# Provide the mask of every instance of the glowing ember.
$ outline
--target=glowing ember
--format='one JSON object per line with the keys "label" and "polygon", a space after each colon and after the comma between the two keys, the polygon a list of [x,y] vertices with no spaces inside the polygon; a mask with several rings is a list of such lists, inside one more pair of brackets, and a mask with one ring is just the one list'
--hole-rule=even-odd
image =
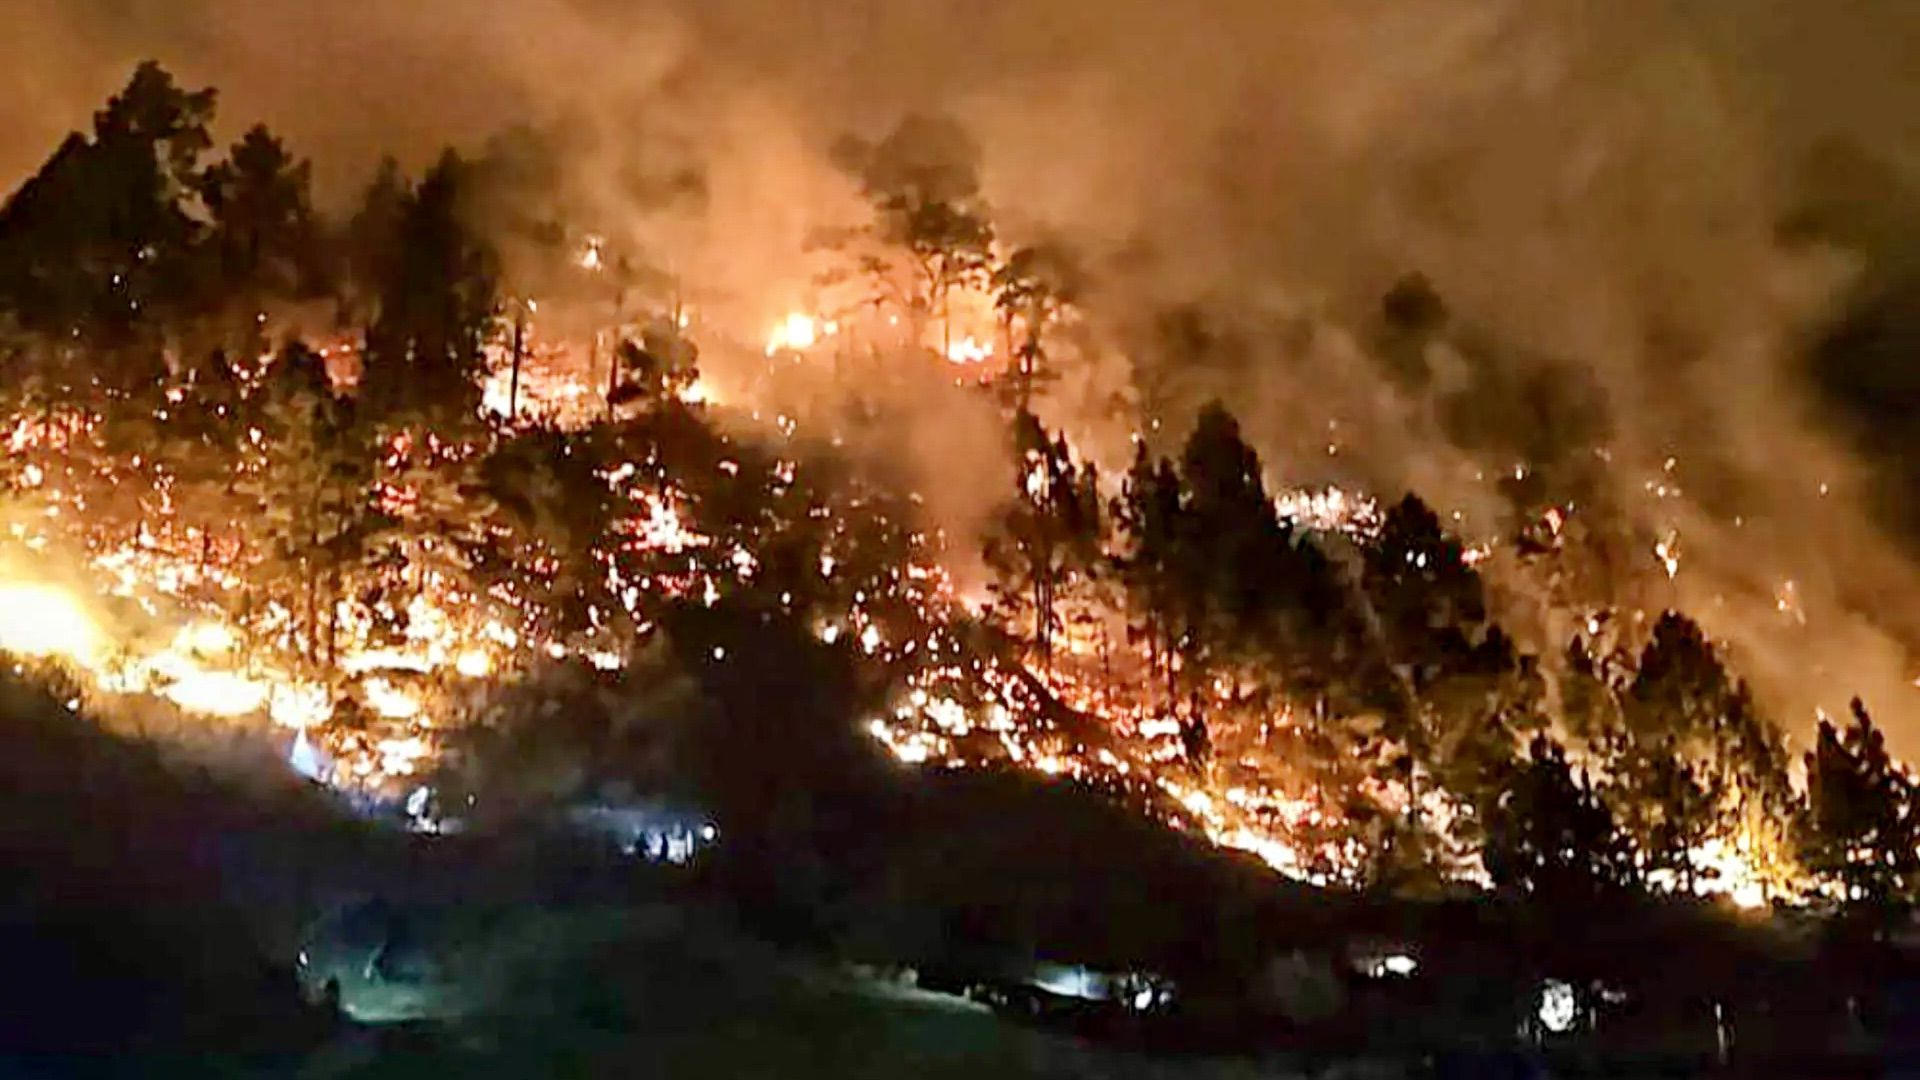
{"label": "glowing ember", "polygon": [[1676,576],[1679,568],[1679,539],[1676,533],[1670,532],[1655,544],[1654,553],[1669,578]]}

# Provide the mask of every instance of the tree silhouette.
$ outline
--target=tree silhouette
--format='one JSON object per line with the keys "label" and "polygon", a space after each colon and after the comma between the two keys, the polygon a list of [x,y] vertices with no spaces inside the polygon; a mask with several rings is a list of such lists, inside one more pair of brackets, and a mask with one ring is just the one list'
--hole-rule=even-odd
{"label": "tree silhouette", "polygon": [[316,296],[323,290],[319,229],[311,203],[311,167],[309,162],[292,158],[280,140],[261,124],[250,129],[230,150],[227,159],[210,167],[200,181],[201,198],[212,219],[212,242],[222,296],[241,300],[298,299]]}
{"label": "tree silhouette", "polygon": [[1913,780],[1890,759],[1884,738],[1858,698],[1851,703],[1852,721],[1843,734],[1823,718],[1814,749],[1807,755],[1808,811],[1804,842],[1805,859],[1809,867],[1841,884],[1846,904],[1884,916],[1911,899],[1920,853],[1920,813]]}
{"label": "tree silhouette", "polygon": [[[910,113],[877,144],[845,139],[835,150],[840,162],[858,177],[876,212],[872,238],[906,254],[912,280],[899,293],[913,327],[915,344],[920,342],[929,319],[942,321],[942,356],[952,349],[951,295],[958,287],[986,284],[990,276],[993,233],[979,196],[979,147],[960,125],[949,118]],[[869,257],[868,272],[883,279],[888,274],[884,256]]]}
{"label": "tree silhouette", "polygon": [[1091,573],[1098,560],[1103,523],[1096,468],[1077,463],[1064,437],[1051,437],[1029,411],[1015,416],[1016,496],[1001,519],[999,533],[989,544],[987,554],[1002,579],[997,587],[1003,607],[1031,614],[1035,644],[1043,665],[1051,662],[1053,634],[1058,627],[1057,603],[1062,592],[1075,577]]}
{"label": "tree silhouette", "polygon": [[699,377],[698,361],[699,350],[671,318],[655,319],[642,331],[640,339],[623,341],[616,353],[616,388],[610,400],[616,408],[631,402],[647,402],[656,406],[685,392]]}
{"label": "tree silhouette", "polygon": [[[994,270],[991,283],[995,293],[995,306],[1003,320],[1014,366],[1008,375],[1011,383],[1011,402],[1016,413],[1029,411],[1036,390],[1059,376],[1048,364],[1047,333],[1078,292],[1078,271],[1059,248],[1026,246],[1016,250]],[[1020,339],[1014,344],[1014,328],[1018,324]]]}
{"label": "tree silhouette", "polygon": [[1175,571],[1178,539],[1184,530],[1181,483],[1170,462],[1151,455],[1144,440],[1135,442],[1136,455],[1112,512],[1125,538],[1125,550],[1116,557],[1119,576],[1134,596],[1136,608],[1144,614],[1137,632],[1147,642],[1150,665],[1171,689],[1174,668],[1173,651],[1182,636],[1181,621],[1184,605],[1180,602]]}
{"label": "tree silhouette", "polygon": [[392,214],[391,255],[376,264],[378,303],[370,333],[360,396],[387,422],[430,419],[444,434],[474,425],[478,414],[483,352],[497,321],[497,257],[465,221],[463,195],[468,166],[450,150],[396,208],[390,205],[391,190],[383,180],[371,191],[362,217],[369,231],[378,227],[383,217]]}
{"label": "tree silhouette", "polygon": [[1727,838],[1735,831],[1740,803],[1757,798],[1778,804],[1784,784],[1784,759],[1775,730],[1757,713],[1747,688],[1729,675],[1718,654],[1697,624],[1671,611],[1659,620],[1620,701],[1622,724],[1597,743],[1615,779],[1610,794],[1652,869],[1673,872],[1683,887],[1692,887],[1695,870],[1688,853],[1709,837]]}
{"label": "tree silhouette", "polygon": [[195,300],[194,252],[202,227],[193,201],[200,187],[199,156],[211,145],[207,130],[215,109],[213,90],[185,91],[157,63],[142,63],[124,89],[95,114],[91,138],[76,134],[0,209],[0,306],[26,329],[65,341],[79,340],[117,350],[121,365],[107,372],[121,388],[149,385],[158,369],[166,319],[177,316]]}
{"label": "tree silhouette", "polygon": [[1498,887],[1517,890],[1547,901],[1578,902],[1625,884],[1633,877],[1630,852],[1605,805],[1589,782],[1575,773],[1563,748],[1542,734],[1535,736],[1487,823],[1488,841],[1485,854],[1488,873]]}
{"label": "tree silhouette", "polygon": [[238,493],[252,502],[265,560],[258,578],[296,614],[304,659],[324,670],[331,670],[335,656],[335,611],[351,576],[388,522],[372,502],[373,459],[349,402],[335,394],[321,357],[303,344],[292,341],[276,357],[261,388],[259,461],[238,479]]}

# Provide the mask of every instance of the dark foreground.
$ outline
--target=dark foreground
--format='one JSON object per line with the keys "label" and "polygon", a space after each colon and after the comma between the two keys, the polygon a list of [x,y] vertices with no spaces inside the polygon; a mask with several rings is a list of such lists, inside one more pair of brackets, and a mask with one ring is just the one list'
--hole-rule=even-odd
{"label": "dark foreground", "polygon": [[[585,1077],[635,1074],[671,1077],[1316,1077],[1767,1076],[1805,1078],[1897,1075],[1913,981],[1817,950],[1715,943],[1699,922],[1591,918],[1578,937],[1614,964],[1588,987],[1595,1030],[1557,1035],[1530,1027],[1535,988],[1501,957],[1553,958],[1556,935],[1476,905],[1408,914],[1326,901],[1295,918],[1297,947],[1263,966],[1261,987],[1186,978],[1176,994],[1145,1009],[1047,992],[1004,950],[975,947],[1011,908],[990,904],[944,923],[913,952],[898,933],[807,935],[734,890],[739,878],[713,869],[665,870],[608,858],[553,835],[502,833],[483,839],[429,841],[354,820],[294,780],[232,781],[231,775],[276,777],[269,764],[215,773],[83,723],[33,685],[6,680],[0,699],[0,1077]],[[404,943],[390,929],[325,952],[303,933],[318,915],[373,897],[413,916]],[[1352,974],[1347,946],[1365,939],[1420,953],[1420,971],[1407,978],[1367,979]],[[858,928],[889,923],[885,906],[866,906],[846,921]],[[1026,871],[1014,860],[996,886],[1018,897]],[[1698,1012],[1720,993],[1720,1014]],[[1219,930],[1196,918],[1194,935]]]}

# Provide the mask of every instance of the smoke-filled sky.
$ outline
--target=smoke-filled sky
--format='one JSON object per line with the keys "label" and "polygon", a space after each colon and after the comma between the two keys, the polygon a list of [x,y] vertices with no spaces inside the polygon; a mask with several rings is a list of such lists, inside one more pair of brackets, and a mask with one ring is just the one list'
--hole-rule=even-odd
{"label": "smoke-filled sky", "polygon": [[[1498,527],[1513,504],[1495,481],[1524,460],[1552,485],[1623,518],[1650,541],[1675,529],[1683,557],[1670,596],[1726,642],[1790,727],[1861,692],[1907,753],[1920,752],[1911,646],[1920,645],[1920,596],[1907,491],[1920,473],[1917,376],[1920,212],[1909,178],[1920,161],[1920,6],[1900,0],[388,0],[0,0],[0,177],[20,178],[149,56],[191,84],[220,87],[225,135],[263,119],[315,160],[324,195],[346,199],[382,152],[418,163],[448,142],[472,146],[514,122],[574,124],[578,194],[709,292],[763,313],[804,301],[806,232],[848,214],[854,191],[826,154],[841,133],[878,134],[909,110],[950,112],[980,141],[985,185],[1004,233],[1067,239],[1094,269],[1087,319],[1107,346],[1055,407],[1059,419],[1112,446],[1120,428],[1095,416],[1087,402],[1169,403],[1177,410],[1218,394],[1244,418],[1279,479],[1415,488],[1474,528]],[[1143,334],[1152,313],[1185,303],[1217,332],[1202,361],[1170,359]],[[1385,328],[1379,298],[1408,271],[1423,273],[1447,313],[1412,330]],[[697,210],[636,197],[631,171],[702,170],[709,194]],[[964,471],[963,447],[924,446],[928,460]]]}

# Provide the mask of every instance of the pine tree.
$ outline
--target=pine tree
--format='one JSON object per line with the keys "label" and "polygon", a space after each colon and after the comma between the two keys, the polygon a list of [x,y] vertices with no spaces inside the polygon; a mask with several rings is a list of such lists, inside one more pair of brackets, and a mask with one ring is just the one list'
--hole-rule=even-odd
{"label": "pine tree", "polygon": [[285,346],[271,365],[261,391],[258,458],[237,483],[239,493],[253,502],[258,532],[265,540],[263,566],[269,589],[294,613],[303,659],[322,670],[330,670],[335,659],[335,611],[353,576],[388,523],[372,500],[373,464],[365,433],[356,420],[351,403],[335,395],[322,358],[298,341]]}
{"label": "pine tree", "polygon": [[1444,530],[1436,513],[1411,493],[1385,513],[1379,540],[1362,551],[1360,591],[1372,613],[1366,662],[1352,665],[1366,701],[1384,715],[1384,737],[1398,748],[1399,770],[1408,788],[1410,826],[1416,833],[1426,827],[1419,819],[1426,793],[1437,785],[1484,819],[1502,793],[1501,783],[1528,734],[1540,727],[1544,688],[1531,660],[1520,657],[1512,642],[1488,617],[1483,582],[1466,558],[1463,545]]}
{"label": "pine tree", "polygon": [[1144,616],[1136,632],[1146,641],[1151,668],[1171,686],[1174,648],[1182,635],[1174,569],[1176,539],[1184,530],[1180,482],[1169,461],[1154,458],[1144,441],[1135,441],[1136,455],[1111,513],[1126,540],[1123,552],[1116,559],[1118,575],[1134,597],[1134,605]]}
{"label": "pine tree", "polygon": [[262,124],[251,128],[230,150],[226,159],[211,166],[200,180],[201,199],[212,219],[211,242],[218,266],[218,281],[223,297],[251,307],[267,300],[292,300],[317,296],[324,286],[319,229],[311,202],[311,164],[292,157],[282,142]]}
{"label": "pine tree", "polygon": [[79,339],[99,350],[111,349],[117,362],[101,372],[115,389],[150,386],[161,371],[168,324],[196,304],[195,248],[202,230],[194,200],[200,185],[199,156],[211,145],[207,130],[215,108],[212,90],[185,91],[157,63],[142,63],[124,89],[95,114],[91,137],[75,134],[0,209],[0,307],[23,328],[65,345]]}
{"label": "pine tree", "polygon": [[[447,436],[477,423],[484,347],[497,329],[496,254],[466,223],[463,196],[468,166],[450,150],[414,189],[402,198],[394,224],[392,259],[378,259],[377,308],[369,334],[360,397],[385,424],[403,424],[425,419]],[[389,210],[383,185],[372,192],[362,216],[370,232]]]}
{"label": "pine tree", "polygon": [[[960,125],[946,117],[910,114],[876,145],[847,139],[835,150],[842,163],[857,175],[877,214],[871,238],[905,254],[911,278],[903,289],[882,288],[902,294],[918,345],[930,320],[941,320],[943,356],[952,350],[951,296],[960,287],[986,284],[990,276],[993,232],[980,196],[979,147]],[[874,255],[866,260],[869,273],[885,278],[889,270],[886,258]]]}
{"label": "pine tree", "polygon": [[1598,743],[1615,781],[1610,790],[1619,816],[1627,823],[1650,869],[1670,872],[1682,888],[1692,888],[1696,872],[1691,852],[1708,839],[1733,840],[1741,830],[1740,821],[1760,805],[1785,806],[1785,761],[1777,730],[1758,712],[1745,685],[1731,676],[1697,624],[1671,611],[1659,620],[1620,701],[1621,726]]}
{"label": "pine tree", "polygon": [[343,315],[357,320],[366,330],[369,341],[382,316],[382,301],[389,284],[400,277],[402,223],[412,193],[396,159],[384,157],[346,227],[343,243],[347,276]]}
{"label": "pine tree", "polygon": [[1852,703],[1853,721],[1842,734],[1828,720],[1822,720],[1814,750],[1807,755],[1808,812],[1803,844],[1807,866],[1841,885],[1847,905],[1884,917],[1911,900],[1920,858],[1920,803],[1913,780],[1890,758],[1882,735],[1857,697]]}
{"label": "pine tree", "polygon": [[1053,633],[1059,628],[1058,602],[1064,590],[1077,578],[1091,574],[1097,562],[1104,529],[1095,468],[1077,462],[1063,436],[1051,437],[1030,412],[1020,412],[1015,419],[1015,438],[1017,491],[986,554],[1002,578],[999,588],[1003,608],[1030,615],[1036,649],[1043,665],[1051,663]]}
{"label": "pine tree", "polygon": [[1189,627],[1200,629],[1189,645],[1197,653],[1209,647],[1208,638],[1224,639],[1253,628],[1280,603],[1288,584],[1283,556],[1292,538],[1279,520],[1266,486],[1260,457],[1243,438],[1238,423],[1218,401],[1205,406],[1183,448],[1180,464],[1183,510],[1176,538],[1174,569]]}
{"label": "pine tree", "polygon": [[1485,854],[1488,873],[1498,887],[1520,891],[1549,902],[1585,900],[1629,883],[1633,877],[1630,849],[1591,783],[1574,772],[1563,748],[1544,735],[1535,735],[1526,757],[1518,762],[1503,794],[1487,821],[1488,841]]}
{"label": "pine tree", "polygon": [[[995,295],[995,306],[1003,321],[1008,346],[1014,365],[1007,375],[1010,387],[1009,400],[1016,414],[1030,411],[1035,393],[1059,375],[1048,363],[1047,335],[1077,292],[1077,273],[1060,250],[1050,247],[1021,247],[994,270],[991,282]],[[1020,332],[1017,345],[1014,338],[1016,324]]]}

